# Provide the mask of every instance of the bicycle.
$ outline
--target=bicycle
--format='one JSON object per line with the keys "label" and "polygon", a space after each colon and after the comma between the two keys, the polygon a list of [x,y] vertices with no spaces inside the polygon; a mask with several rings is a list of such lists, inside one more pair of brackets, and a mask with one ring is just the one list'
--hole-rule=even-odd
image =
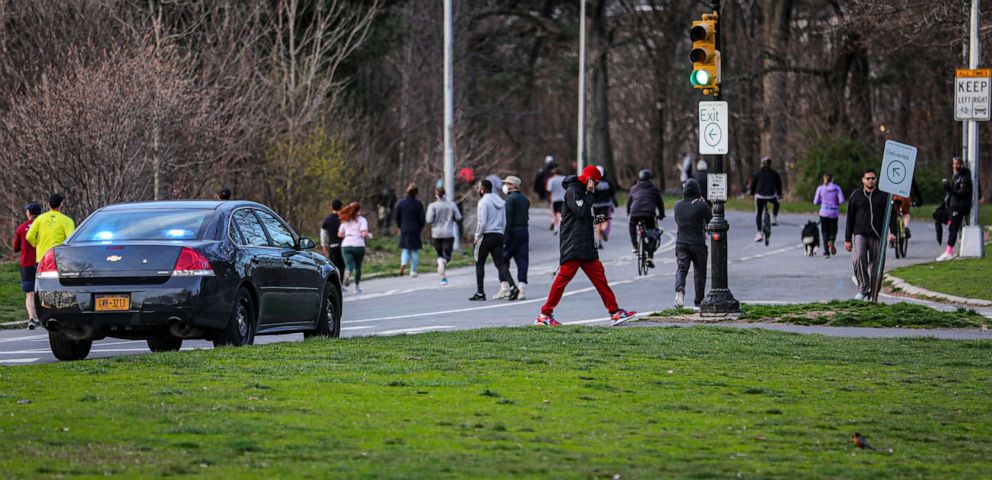
{"label": "bicycle", "polygon": [[894,242],[890,243],[895,251],[896,258],[904,258],[907,256],[908,244],[908,238],[905,232],[906,228],[901,217],[897,219],[897,227],[894,233],[896,237]]}
{"label": "bicycle", "polygon": [[637,227],[636,244],[637,242],[637,258],[638,276],[646,276],[649,268],[648,263],[649,258],[646,246],[647,239],[646,236],[646,231],[643,222],[638,222]]}
{"label": "bicycle", "polygon": [[765,246],[768,246],[770,241],[771,229],[771,217],[769,213],[768,208],[766,208],[763,214],[762,221],[762,229],[761,231]]}

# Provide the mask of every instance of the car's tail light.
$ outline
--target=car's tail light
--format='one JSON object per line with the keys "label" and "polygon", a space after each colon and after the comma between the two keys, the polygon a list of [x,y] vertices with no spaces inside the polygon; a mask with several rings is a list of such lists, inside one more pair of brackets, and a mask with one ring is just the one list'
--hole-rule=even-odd
{"label": "car's tail light", "polygon": [[213,276],[214,272],[207,258],[201,253],[193,249],[187,247],[183,247],[180,252],[175,265],[172,276]]}
{"label": "car's tail light", "polygon": [[50,249],[43,255],[37,269],[37,277],[42,278],[59,278],[59,274],[56,261],[55,259],[54,250]]}

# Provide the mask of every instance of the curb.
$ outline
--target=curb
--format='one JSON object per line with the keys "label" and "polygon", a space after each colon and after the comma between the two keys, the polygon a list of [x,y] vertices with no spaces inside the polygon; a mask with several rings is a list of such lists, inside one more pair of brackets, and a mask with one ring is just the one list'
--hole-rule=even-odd
{"label": "curb", "polygon": [[889,282],[894,289],[897,289],[911,296],[923,296],[932,299],[941,300],[952,303],[976,307],[988,307],[992,306],[992,301],[962,297],[952,295],[928,290],[912,285],[899,278],[886,274],[884,279]]}

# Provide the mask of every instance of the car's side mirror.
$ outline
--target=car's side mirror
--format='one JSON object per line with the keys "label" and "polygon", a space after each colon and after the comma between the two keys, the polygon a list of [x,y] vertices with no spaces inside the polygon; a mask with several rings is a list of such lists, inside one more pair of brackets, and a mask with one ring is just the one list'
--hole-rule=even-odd
{"label": "car's side mirror", "polygon": [[314,249],[316,246],[315,242],[311,239],[307,237],[300,237],[298,244],[300,250],[307,250]]}

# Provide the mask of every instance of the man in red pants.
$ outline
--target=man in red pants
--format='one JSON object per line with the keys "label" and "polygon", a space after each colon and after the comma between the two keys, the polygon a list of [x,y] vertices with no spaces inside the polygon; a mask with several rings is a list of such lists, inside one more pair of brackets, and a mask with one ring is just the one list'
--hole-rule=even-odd
{"label": "man in red pants", "polygon": [[552,285],[547,300],[534,324],[545,326],[557,326],[561,324],[553,318],[553,311],[561,299],[567,285],[581,268],[594,285],[601,297],[605,306],[611,315],[611,325],[618,325],[632,318],[636,312],[629,312],[618,307],[616,299],[606,280],[604,268],[599,260],[594,235],[594,225],[606,219],[593,217],[594,192],[601,178],[599,170],[594,166],[586,166],[578,177],[570,176],[563,182],[566,192],[562,215],[560,235],[560,269]]}

